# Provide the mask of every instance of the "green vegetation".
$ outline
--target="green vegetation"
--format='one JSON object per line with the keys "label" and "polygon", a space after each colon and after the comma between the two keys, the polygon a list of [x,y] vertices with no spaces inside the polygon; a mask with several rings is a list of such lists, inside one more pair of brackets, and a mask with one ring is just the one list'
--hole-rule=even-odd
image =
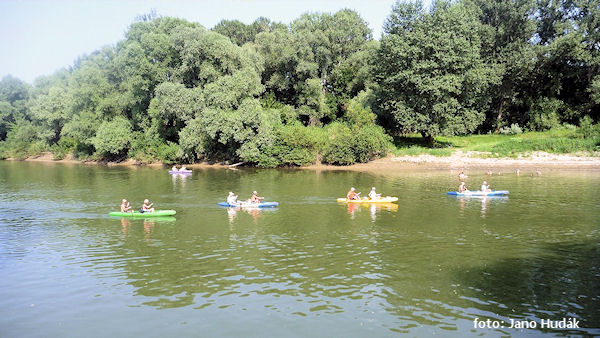
{"label": "green vegetation", "polygon": [[600,109],[600,10],[595,0],[522,1],[462,0],[452,2],[437,0],[427,9],[420,1],[395,3],[388,18],[380,41],[373,40],[371,30],[358,13],[348,9],[332,13],[303,14],[288,25],[260,18],[250,25],[225,19],[210,30],[198,24],[153,13],[142,16],[127,29],[124,40],[76,60],[73,66],[36,80],[33,87],[9,75],[0,81],[0,157],[26,158],[50,150],[56,160],[71,154],[77,158],[116,160],[131,158],[144,162],[242,161],[262,167],[307,165],[319,161],[342,165],[372,160],[392,150],[397,154],[449,155],[456,149],[490,152],[491,156],[514,156],[518,153],[540,150],[559,153],[585,151],[594,153],[598,148]]}
{"label": "green vegetation", "polygon": [[415,135],[395,139],[396,150],[392,152],[398,156],[427,154],[437,156],[449,156],[455,151],[460,150],[464,152],[471,151],[482,152],[476,156],[489,157],[515,157],[521,154],[525,155],[535,151],[542,151],[559,154],[572,153],[582,153],[590,155],[600,152],[600,125],[589,126],[590,130],[586,133],[584,128],[576,129],[570,128],[555,129],[543,132],[527,132],[516,135],[508,135],[498,134],[440,137],[435,138],[434,146],[428,146],[422,138]]}

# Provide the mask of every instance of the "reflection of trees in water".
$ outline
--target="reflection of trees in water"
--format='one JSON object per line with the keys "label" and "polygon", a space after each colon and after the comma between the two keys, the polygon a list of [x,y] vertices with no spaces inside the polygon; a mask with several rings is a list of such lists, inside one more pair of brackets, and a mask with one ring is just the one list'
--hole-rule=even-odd
{"label": "reflection of trees in water", "polygon": [[[379,253],[384,278],[380,279],[382,304],[386,304],[386,310],[399,319],[397,329],[401,332],[419,335],[418,327],[431,326],[444,330],[472,330],[473,318],[500,320],[510,323],[509,319],[537,319],[539,328],[539,319],[559,320],[574,317],[581,321],[582,330],[570,333],[600,333],[600,247],[596,241],[576,244],[545,244],[535,250],[535,257],[518,258],[502,257],[496,250],[504,250],[493,243],[488,246],[475,244],[474,237],[482,233],[463,233],[464,245],[456,245],[451,238],[431,242],[429,251],[420,246],[408,241],[404,243],[399,239],[398,246],[383,250]],[[516,332],[508,329],[496,333],[509,334]],[[568,335],[569,331],[555,331]],[[380,239],[389,237],[385,233]]]}
{"label": "reflection of trees in water", "polygon": [[[582,330],[574,333],[580,334],[588,329],[595,329],[595,334],[600,334],[600,244],[590,241],[582,243],[562,243],[545,245],[540,255],[530,258],[516,258],[506,259],[483,267],[455,272],[457,278],[464,286],[465,296],[474,299],[478,299],[477,308],[482,311],[487,311],[500,317],[533,320],[547,319],[558,320],[575,317],[579,320]],[[560,333],[569,334],[561,329]]]}
{"label": "reflection of trees in water", "polygon": [[160,238],[160,245],[144,245],[132,239],[123,247],[135,256],[147,258],[125,262],[129,283],[136,288],[135,294],[156,298],[144,304],[163,308],[218,303],[220,297],[228,295],[249,296],[253,294],[260,295],[302,297],[316,311],[340,311],[334,303],[338,300],[360,299],[368,295],[381,294],[383,273],[380,260],[376,252],[373,232],[352,233],[352,229],[344,228],[345,234],[333,235],[328,231],[323,231],[323,237],[300,232],[290,236],[283,234],[277,235],[265,233],[264,224],[257,225],[251,221],[244,224],[237,222],[232,235],[228,232],[214,238],[205,238],[201,241],[190,239],[183,241],[160,233],[162,227],[154,227],[152,237]]}
{"label": "reflection of trees in water", "polygon": [[[321,219],[318,226],[277,231],[264,222],[254,223],[250,215],[243,213],[233,227],[225,227],[219,231],[209,228],[205,234],[174,234],[176,227],[154,227],[151,238],[156,238],[160,245],[142,243],[134,238],[123,247],[132,256],[145,258],[125,261],[127,275],[137,294],[151,299],[143,304],[164,308],[194,305],[201,307],[231,303],[233,297],[264,300],[267,295],[277,305],[277,297],[290,296],[314,311],[333,312],[345,310],[350,302],[362,309],[373,308],[384,309],[397,319],[396,330],[412,333],[423,325],[437,328],[456,329],[478,317],[494,316],[501,319],[517,319],[530,313],[539,318],[559,319],[572,313],[586,320],[581,322],[583,327],[598,327],[598,279],[600,251],[594,244],[541,246],[531,258],[514,258],[509,254],[500,254],[508,247],[505,240],[483,245],[496,234],[488,235],[481,227],[467,228],[459,224],[436,227],[425,223],[418,229],[399,224],[395,227],[370,225],[368,220],[339,225],[339,218]],[[136,232],[143,238],[143,229]]]}

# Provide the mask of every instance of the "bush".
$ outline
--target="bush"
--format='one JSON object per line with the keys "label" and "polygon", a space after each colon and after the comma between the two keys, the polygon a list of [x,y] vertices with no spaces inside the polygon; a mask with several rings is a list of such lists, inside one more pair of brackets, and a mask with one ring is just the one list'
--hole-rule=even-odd
{"label": "bush", "polygon": [[523,131],[517,123],[513,123],[510,127],[503,127],[499,130],[500,134],[507,135],[514,135],[521,134],[524,132]]}
{"label": "bush", "polygon": [[531,107],[531,111],[529,113],[529,127],[531,130],[540,131],[548,130],[554,128],[561,127],[559,116],[563,116],[569,108],[563,101],[556,99],[544,97],[540,99]]}
{"label": "bush", "polygon": [[366,125],[360,128],[352,128],[345,124],[341,123],[334,123],[327,127],[327,133],[330,135],[328,141],[323,150],[323,160],[328,163],[345,165],[359,162],[364,163],[378,157],[385,156],[391,145],[391,137],[384,132],[383,128],[373,124]]}
{"label": "bush", "polygon": [[24,159],[30,156],[38,155],[48,149],[48,145],[44,142],[40,136],[43,132],[42,128],[27,121],[21,121],[11,125],[11,126],[3,146],[4,150],[2,156],[6,158],[11,157],[17,159]]}
{"label": "bush", "polygon": [[298,122],[293,124],[278,126],[275,131],[275,140],[271,146],[265,146],[261,147],[260,155],[255,160],[259,167],[274,167],[284,165],[304,166],[315,163],[317,158],[318,153],[325,141],[326,137],[323,129],[316,127],[306,127]]}
{"label": "bush", "polygon": [[60,160],[65,158],[67,154],[74,152],[77,146],[77,143],[72,137],[64,136],[55,144],[51,146],[50,150],[52,153],[54,160]]}
{"label": "bush", "polygon": [[594,125],[592,119],[588,116],[586,116],[580,120],[580,128],[578,132],[583,138],[587,138],[600,137],[600,124],[598,124]]}
{"label": "bush", "polygon": [[0,160],[3,160],[9,157],[8,152],[6,145],[6,142],[2,141],[0,141]]}
{"label": "bush", "polygon": [[96,133],[96,136],[92,138],[92,143],[98,152],[105,157],[114,157],[126,154],[132,139],[132,133],[130,121],[122,117],[117,117],[110,121],[101,123]]}
{"label": "bush", "polygon": [[344,118],[350,125],[359,127],[363,125],[368,125],[374,123],[376,118],[367,102],[371,93],[369,92],[362,91],[355,97],[348,101]]}
{"label": "bush", "polygon": [[325,140],[325,134],[322,129],[314,127],[305,127],[298,123],[298,124],[284,126],[278,130],[279,148],[279,154],[282,164],[302,165],[309,165],[316,162],[318,152]]}
{"label": "bush", "polygon": [[178,144],[171,142],[149,137],[145,133],[135,133],[130,147],[129,156],[141,162],[148,163],[159,161],[166,164],[178,163],[181,159],[182,152],[181,148]]}

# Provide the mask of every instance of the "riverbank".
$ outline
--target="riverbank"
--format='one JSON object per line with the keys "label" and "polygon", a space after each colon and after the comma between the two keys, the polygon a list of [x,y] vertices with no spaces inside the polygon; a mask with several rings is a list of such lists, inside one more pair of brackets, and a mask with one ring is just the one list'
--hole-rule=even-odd
{"label": "riverbank", "polygon": [[490,169],[499,169],[515,171],[516,169],[532,171],[536,168],[555,169],[600,169],[600,156],[580,156],[576,154],[554,154],[543,152],[535,152],[529,155],[521,155],[516,158],[502,158],[482,157],[482,153],[473,151],[463,152],[459,150],[454,152],[449,156],[417,155],[391,156],[366,163],[356,164],[350,166],[314,165],[306,167],[306,169],[371,171],[382,170],[408,170],[431,169],[464,170],[473,169],[477,170]]}
{"label": "riverbank", "polygon": [[[52,163],[82,164],[91,165],[121,166],[138,166],[161,167],[165,167],[170,166],[160,162],[145,163],[132,159],[128,159],[124,161],[117,162],[90,160],[81,160],[75,159],[72,155],[68,155],[63,159],[55,160],[51,152],[45,152],[38,156],[35,156],[24,159],[18,159],[8,158],[5,160],[12,161],[41,162]],[[191,169],[196,168],[227,168],[230,166],[220,163],[199,162],[201,163],[184,164],[186,167]]]}
{"label": "riverbank", "polygon": [[[318,164],[302,167],[302,169],[325,170],[345,170],[362,171],[385,170],[452,169],[458,170],[465,169],[474,169],[499,168],[516,170],[517,169],[545,168],[564,169],[600,169],[600,156],[590,156],[582,154],[554,154],[543,152],[536,152],[516,157],[488,157],[489,153],[481,152],[456,150],[449,156],[435,156],[426,154],[397,156],[392,155],[366,163],[362,163],[345,166]],[[72,156],[68,156],[61,160],[54,160],[51,153],[45,153],[40,156],[28,158],[23,161],[63,163],[94,164],[113,166],[145,166],[164,167],[168,165],[160,163],[142,163],[131,159],[121,162],[75,160]],[[202,162],[184,165],[189,168],[231,168],[227,164]]]}

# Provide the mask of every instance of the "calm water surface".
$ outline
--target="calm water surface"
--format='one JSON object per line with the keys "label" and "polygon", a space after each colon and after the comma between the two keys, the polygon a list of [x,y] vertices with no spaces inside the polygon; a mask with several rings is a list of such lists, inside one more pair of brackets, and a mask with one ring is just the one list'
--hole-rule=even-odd
{"label": "calm water surface", "polygon": [[[163,168],[131,168],[0,161],[0,337],[249,336],[353,336],[479,336],[600,335],[600,171],[545,171],[541,177],[531,177],[526,169],[519,178],[505,170],[503,176],[486,177],[483,172],[470,172],[466,184],[474,190],[485,179],[496,189],[510,190],[509,198],[457,198],[444,195],[457,187],[457,172],[432,170],[371,173],[292,170],[195,170],[191,177],[170,177]],[[511,320],[559,320],[565,317],[578,319],[581,329],[572,330],[493,328],[474,328],[473,319],[503,321],[507,327]],[[108,217],[107,212],[118,209],[121,198],[128,198],[138,208],[144,198],[150,198],[159,209],[177,209],[176,217],[132,220]],[[336,204],[335,197],[343,197],[351,185],[366,194],[373,185],[382,193],[400,197],[397,204],[376,207]],[[279,209],[236,211],[216,206],[231,190],[246,198],[255,189],[269,201],[280,201]]]}

